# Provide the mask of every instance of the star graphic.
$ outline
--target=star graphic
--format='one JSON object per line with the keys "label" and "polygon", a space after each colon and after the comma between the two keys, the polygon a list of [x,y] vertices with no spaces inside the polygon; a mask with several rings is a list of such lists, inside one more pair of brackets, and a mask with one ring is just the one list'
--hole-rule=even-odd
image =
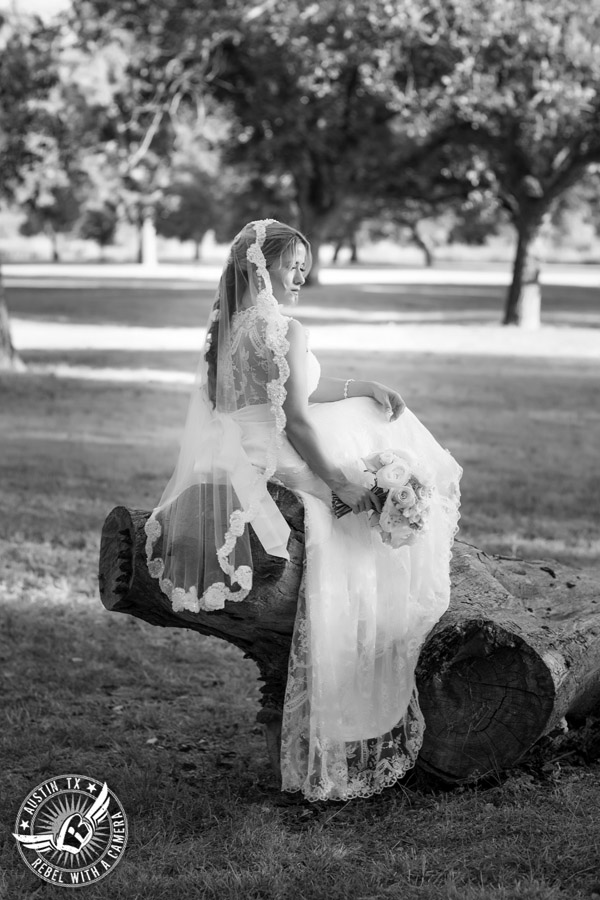
{"label": "star graphic", "polygon": [[92,793],[97,789],[97,785],[96,784],[88,783],[87,788],[87,790],[91,793]]}
{"label": "star graphic", "polygon": [[22,830],[27,830],[29,827],[29,822],[24,820],[22,820],[20,824],[20,828],[24,829]]}

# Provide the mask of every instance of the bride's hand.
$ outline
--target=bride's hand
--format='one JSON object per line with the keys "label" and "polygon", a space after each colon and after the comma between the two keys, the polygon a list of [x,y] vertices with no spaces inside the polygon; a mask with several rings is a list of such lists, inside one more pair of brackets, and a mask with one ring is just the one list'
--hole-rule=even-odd
{"label": "bride's hand", "polygon": [[351,508],[353,513],[360,513],[365,511],[374,510],[379,513],[382,508],[382,500],[367,487],[362,485],[349,482],[343,487],[337,487],[333,490],[338,498],[344,503]]}
{"label": "bride's hand", "polygon": [[405,410],[406,405],[399,393],[377,382],[371,382],[371,395],[383,408],[385,413],[390,421],[397,419]]}

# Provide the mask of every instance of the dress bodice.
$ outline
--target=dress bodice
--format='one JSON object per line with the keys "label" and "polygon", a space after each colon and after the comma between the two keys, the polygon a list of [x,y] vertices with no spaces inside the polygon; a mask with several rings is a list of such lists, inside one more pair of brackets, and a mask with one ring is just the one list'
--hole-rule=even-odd
{"label": "dress bodice", "polygon": [[309,397],[316,389],[320,380],[321,370],[320,364],[317,358],[310,349],[307,352],[307,379],[308,395]]}
{"label": "dress bodice", "polygon": [[[233,389],[239,408],[249,405],[261,405],[270,402],[266,385],[274,376],[271,351],[267,348],[265,337],[266,324],[259,316],[256,307],[250,307],[241,311],[234,316],[231,329],[232,373]],[[320,380],[321,369],[317,358],[311,350],[307,350],[306,359],[306,366],[308,397],[314,392]]]}

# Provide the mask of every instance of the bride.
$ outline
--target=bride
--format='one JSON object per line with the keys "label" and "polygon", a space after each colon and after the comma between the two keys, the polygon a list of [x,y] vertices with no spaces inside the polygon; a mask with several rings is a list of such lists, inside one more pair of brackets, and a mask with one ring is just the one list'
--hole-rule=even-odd
{"label": "bride", "polygon": [[[449,561],[458,519],[460,467],[405,405],[398,393],[378,383],[323,377],[302,325],[280,309],[296,302],[312,260],[307,238],[291,227],[270,219],[247,224],[233,241],[209,321],[205,351],[192,397],[176,470],[146,525],[148,568],[177,610],[214,610],[247,597],[254,581],[248,527],[252,528],[268,554],[286,558],[289,527],[267,490],[268,480],[278,481],[299,495],[304,503],[306,568],[292,640],[281,736],[282,790],[301,791],[308,800],[365,798],[397,782],[415,762],[423,739],[424,724],[415,687],[415,668],[424,638],[449,605]],[[414,542],[397,546],[384,542],[377,526],[383,502],[363,461],[370,454],[391,449],[408,452],[427,475],[432,489],[427,526]],[[331,512],[333,494],[354,513],[338,518]]]}

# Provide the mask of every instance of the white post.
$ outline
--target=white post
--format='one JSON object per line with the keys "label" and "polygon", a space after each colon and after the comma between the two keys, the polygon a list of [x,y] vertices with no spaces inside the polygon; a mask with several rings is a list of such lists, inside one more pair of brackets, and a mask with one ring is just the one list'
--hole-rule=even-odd
{"label": "white post", "polygon": [[522,293],[521,308],[520,327],[525,330],[539,330],[541,322],[541,288],[538,280],[524,284]]}
{"label": "white post", "polygon": [[156,267],[158,262],[157,253],[157,239],[155,226],[152,216],[149,214],[144,217],[142,224],[141,239],[141,263],[143,266]]}

